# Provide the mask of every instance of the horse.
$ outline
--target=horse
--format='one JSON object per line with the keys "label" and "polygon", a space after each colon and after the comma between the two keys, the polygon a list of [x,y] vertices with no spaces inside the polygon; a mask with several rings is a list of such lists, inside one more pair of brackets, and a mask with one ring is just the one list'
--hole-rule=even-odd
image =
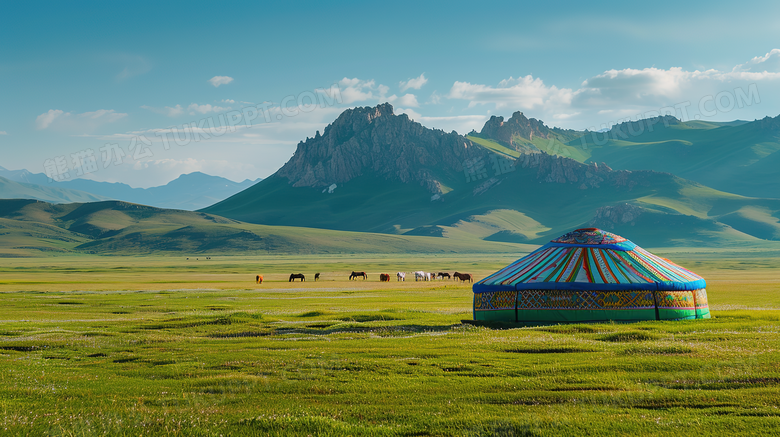
{"label": "horse", "polygon": [[320,277],[320,273],[315,273],[314,279],[316,283],[316,280],[317,282]]}
{"label": "horse", "polygon": [[450,278],[451,280],[451,276],[449,273],[445,272],[439,272],[437,276],[443,279],[446,278],[449,280]]}
{"label": "horse", "polygon": [[380,275],[380,282],[386,282],[390,281],[390,275],[388,274],[383,274],[385,273],[381,274]]}
{"label": "horse", "polygon": [[350,276],[349,279],[352,280],[357,278],[358,277],[363,277],[364,280],[368,278],[367,277],[368,275],[364,272],[357,272],[353,271]]}
{"label": "horse", "polygon": [[458,279],[462,281],[466,281],[473,282],[473,275],[468,273],[463,273],[455,272],[454,274],[453,272],[453,277]]}
{"label": "horse", "polygon": [[415,277],[415,281],[424,280],[426,280],[426,276],[425,272],[421,271],[416,271],[415,273],[414,271]]}
{"label": "horse", "polygon": [[262,284],[263,280],[264,279],[262,275],[257,275],[256,278],[256,283],[258,284]]}
{"label": "horse", "polygon": [[397,281],[405,281],[405,272],[397,272]]}
{"label": "horse", "polygon": [[432,273],[426,272],[425,275],[425,280],[427,281],[431,281],[432,279]]}
{"label": "horse", "polygon": [[295,279],[301,279],[301,283],[305,281],[305,276],[301,273],[297,273],[299,274],[291,274],[288,282],[294,282]]}

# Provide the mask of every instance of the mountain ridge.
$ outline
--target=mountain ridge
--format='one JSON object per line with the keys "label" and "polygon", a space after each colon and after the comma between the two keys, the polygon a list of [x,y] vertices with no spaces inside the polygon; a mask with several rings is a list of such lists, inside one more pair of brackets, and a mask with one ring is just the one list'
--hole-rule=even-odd
{"label": "mountain ridge", "polygon": [[[608,216],[604,209],[628,203],[639,210],[643,220],[615,223],[620,226],[644,226],[642,245],[712,245],[761,240],[768,236],[774,239],[780,224],[771,220],[780,210],[780,200],[752,199],[721,192],[680,178],[666,171],[614,169],[605,163],[585,163],[564,156],[568,149],[559,148],[555,154],[543,150],[548,143],[559,147],[568,136],[577,138],[578,132],[551,129],[517,112],[508,124],[498,117],[490,119],[478,137],[467,137],[426,128],[402,115],[394,115],[390,104],[346,110],[321,134],[300,143],[293,158],[275,174],[254,186],[202,211],[249,222],[371,232],[448,237],[469,232],[484,239],[541,243],[553,236]],[[687,242],[681,241],[679,230],[670,229],[674,223],[682,223]],[[343,168],[349,171],[343,175],[333,173]],[[529,142],[523,147],[512,147],[522,141]],[[657,227],[656,232],[647,232],[647,227]],[[509,143],[491,136],[512,139]],[[530,147],[541,138],[540,147]],[[732,224],[718,221],[722,216]]]}

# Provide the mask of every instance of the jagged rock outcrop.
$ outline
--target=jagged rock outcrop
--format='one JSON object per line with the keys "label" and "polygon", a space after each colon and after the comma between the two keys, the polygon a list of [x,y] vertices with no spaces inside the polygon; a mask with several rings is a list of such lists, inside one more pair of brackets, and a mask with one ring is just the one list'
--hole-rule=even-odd
{"label": "jagged rock outcrop", "polygon": [[768,116],[760,120],[757,120],[761,129],[772,131],[780,131],[780,115],[773,118]]}
{"label": "jagged rock outcrop", "polygon": [[513,114],[511,118],[505,122],[503,117],[499,116],[493,116],[484,124],[479,136],[503,142],[510,145],[514,145],[513,137],[518,136],[531,141],[534,137],[549,138],[551,134],[551,130],[541,121],[533,118],[528,119],[522,112],[518,111]]}
{"label": "jagged rock outcrop", "polygon": [[588,226],[597,227],[603,229],[614,229],[616,225],[628,224],[632,224],[646,211],[642,208],[633,204],[624,203],[624,204],[605,206],[598,208],[593,218],[588,224]]}
{"label": "jagged rock outcrop", "polygon": [[639,184],[647,187],[650,183],[649,178],[657,172],[647,171],[628,171],[624,170],[618,171],[613,170],[604,163],[600,165],[596,163],[584,164],[569,158],[555,156],[542,152],[537,154],[525,154],[520,156],[515,165],[522,168],[536,169],[537,178],[540,182],[555,183],[567,183],[576,184],[580,189],[597,188],[603,183],[621,187],[625,187],[629,190]]}
{"label": "jagged rock outcrop", "polygon": [[294,187],[327,187],[334,183],[339,184],[344,183],[369,172],[406,183],[417,182],[433,193],[441,193],[440,184],[432,173],[432,169],[459,172],[463,171],[462,163],[467,159],[485,155],[485,151],[455,132],[447,133],[440,130],[429,129],[409,119],[407,115],[393,115],[393,106],[387,103],[374,107],[359,107],[344,112],[320,134],[299,143],[294,155],[276,174],[287,178]]}
{"label": "jagged rock outcrop", "polygon": [[[510,146],[523,153],[538,153],[539,149],[528,143],[535,138],[539,138],[548,139],[555,138],[563,142],[573,139],[582,135],[582,132],[557,128],[549,128],[540,120],[525,117],[522,112],[516,111],[509,120],[505,121],[503,117],[499,116],[493,116],[486,122],[481,131],[477,136],[484,138],[493,140]],[[471,135],[476,134],[474,131]]]}

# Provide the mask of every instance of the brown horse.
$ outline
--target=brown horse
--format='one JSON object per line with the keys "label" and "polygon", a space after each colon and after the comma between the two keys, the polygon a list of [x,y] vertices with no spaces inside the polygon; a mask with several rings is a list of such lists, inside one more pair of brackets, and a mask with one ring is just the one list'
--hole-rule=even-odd
{"label": "brown horse", "polygon": [[262,275],[257,275],[256,278],[256,283],[258,284],[262,284],[263,280],[264,279]]}
{"label": "brown horse", "polygon": [[453,277],[463,281],[473,282],[473,275],[468,273],[463,273],[455,272],[454,274],[453,272]]}
{"label": "brown horse", "polygon": [[388,274],[383,274],[385,273],[381,274],[380,275],[380,282],[386,282],[390,281],[390,275]]}
{"label": "brown horse", "polygon": [[445,279],[443,278],[451,279],[451,275],[449,273],[445,272],[439,272],[437,276],[443,279]]}
{"label": "brown horse", "polygon": [[363,277],[364,280],[367,279],[367,275],[366,272],[357,272],[353,271],[350,276],[349,278],[350,280],[355,279],[358,277]]}
{"label": "brown horse", "polygon": [[294,282],[295,279],[301,279],[301,283],[305,281],[305,277],[303,274],[299,273],[300,274],[291,274],[288,282]]}
{"label": "brown horse", "polygon": [[317,282],[320,277],[320,273],[315,273],[314,279],[316,283],[316,280]]}

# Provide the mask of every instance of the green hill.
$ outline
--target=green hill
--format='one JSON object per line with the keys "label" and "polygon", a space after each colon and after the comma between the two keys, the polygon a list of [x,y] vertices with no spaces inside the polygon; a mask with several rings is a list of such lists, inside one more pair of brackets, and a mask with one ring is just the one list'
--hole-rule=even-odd
{"label": "green hill", "polygon": [[248,224],[206,213],[162,209],[116,201],[57,205],[31,200],[0,200],[0,257],[33,256],[60,253],[89,253],[121,255],[157,253],[182,255],[215,254],[326,253],[440,253],[485,252],[512,253],[528,251],[531,246],[494,242],[487,242],[472,238],[441,239],[437,238],[379,234]]}
{"label": "green hill", "polygon": [[700,121],[679,122],[675,119],[659,122],[655,119],[624,123],[614,126],[610,132],[599,134],[588,134],[568,142],[569,146],[585,151],[592,162],[604,162],[616,169],[664,171],[721,190],[749,196],[780,198],[780,116],[749,122],[716,123]]}

